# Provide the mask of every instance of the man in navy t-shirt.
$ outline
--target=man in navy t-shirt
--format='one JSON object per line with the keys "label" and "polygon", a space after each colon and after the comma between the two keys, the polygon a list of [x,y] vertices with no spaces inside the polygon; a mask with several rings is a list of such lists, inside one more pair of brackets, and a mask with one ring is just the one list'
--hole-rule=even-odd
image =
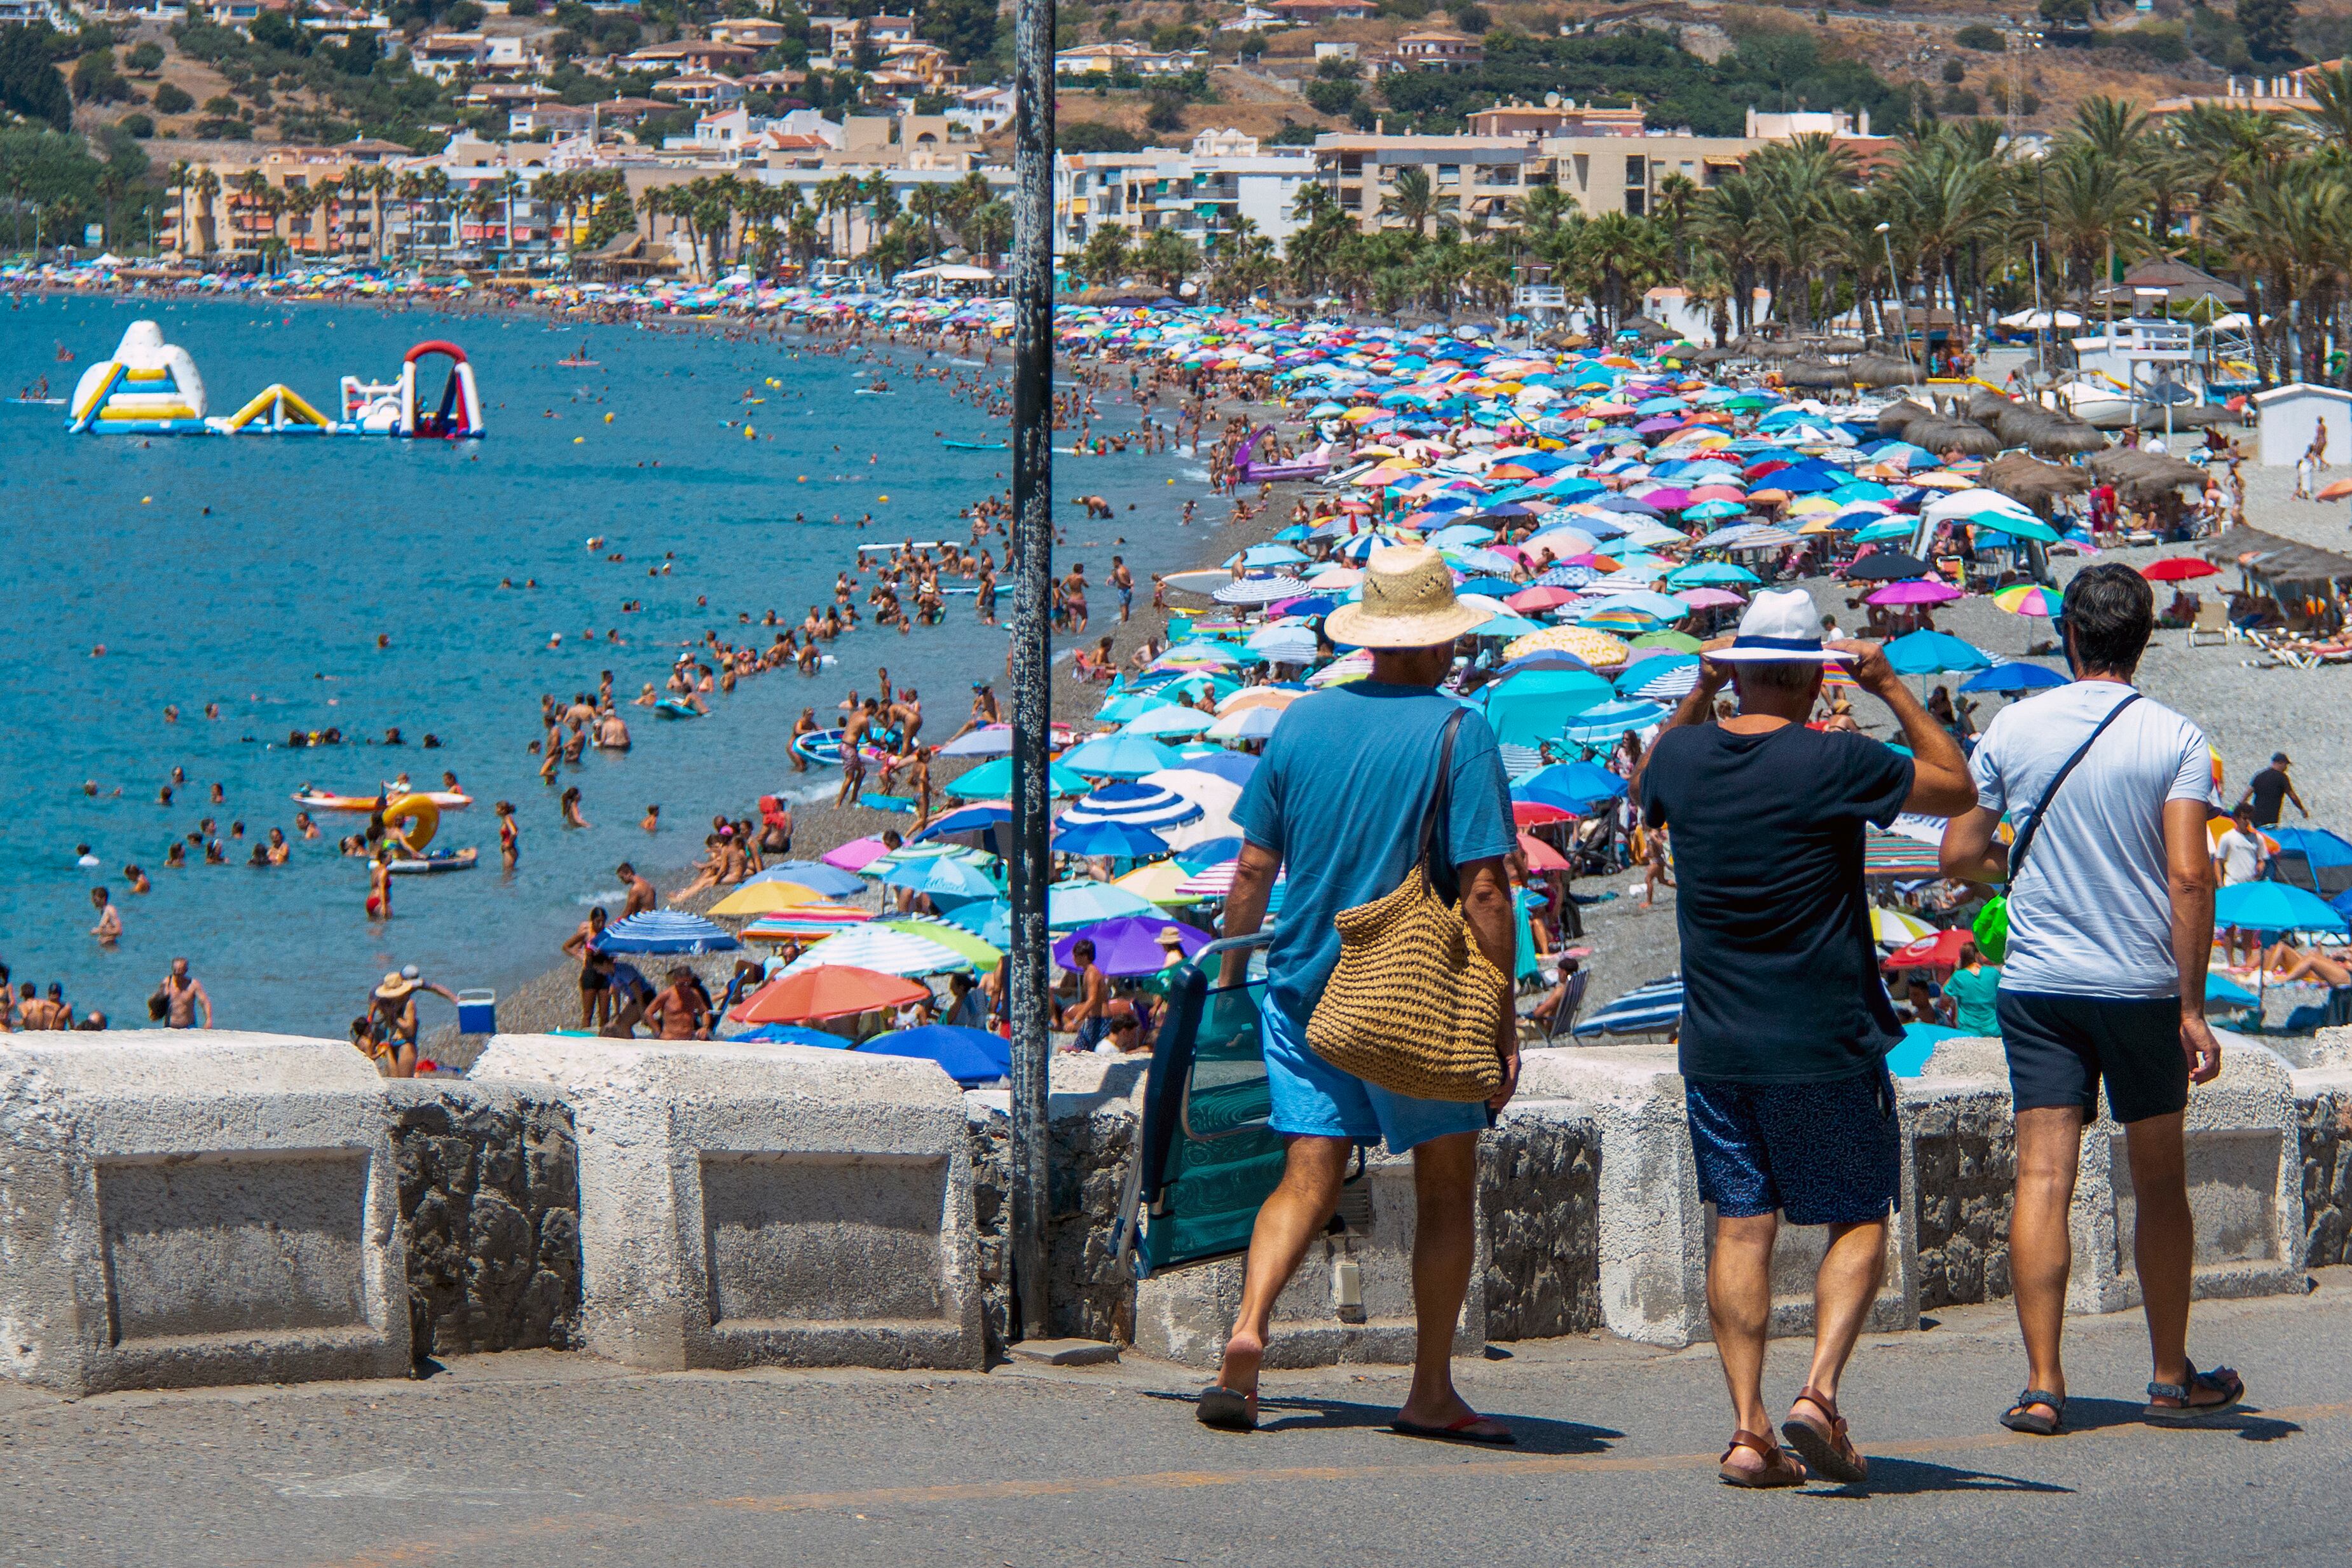
{"label": "man in navy t-shirt", "polygon": [[[1882,1281],[1889,1212],[1899,1193],[1900,1147],[1885,1053],[1903,1035],[1879,975],[1864,878],[1865,824],[1887,825],[1905,810],[1945,817],[1975,798],[1962,751],[1895,674],[1875,643],[1823,643],[1820,614],[1804,590],[1758,593],[1731,641],[1705,650],[1699,680],[1647,754],[1633,789],[1649,824],[1672,829],[1685,1005],[1678,1047],[1700,1196],[1717,1209],[1708,1274],[1709,1312],[1738,1421],[1719,1470],[1726,1482],[1748,1488],[1800,1484],[1805,1473],[1770,1439],[1760,1380],[1771,1299],[1770,1260],[1779,1220],[1830,1227],[1831,1242],[1816,1280],[1815,1349],[1810,1375],[1781,1430],[1816,1472],[1853,1485],[1865,1474],[1836,1406],[1839,1379]],[[1913,757],[1863,734],[1807,728],[1825,663],[1850,661],[1856,684],[1893,709]],[[1739,716],[1709,723],[1717,694],[1729,681],[1738,686]]]}

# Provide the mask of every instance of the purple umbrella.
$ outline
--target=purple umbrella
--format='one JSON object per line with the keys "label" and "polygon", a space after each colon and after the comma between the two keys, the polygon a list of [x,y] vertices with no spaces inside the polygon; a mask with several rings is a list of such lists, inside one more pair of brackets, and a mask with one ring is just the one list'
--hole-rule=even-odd
{"label": "purple umbrella", "polygon": [[1643,421],[1633,427],[1636,433],[1643,434],[1655,434],[1682,428],[1683,420],[1660,414]]}
{"label": "purple umbrella", "polygon": [[1095,946],[1095,963],[1108,977],[1129,977],[1159,972],[1165,963],[1165,954],[1158,941],[1163,930],[1175,930],[1179,946],[1188,957],[1214,939],[1209,934],[1188,925],[1159,918],[1123,915],[1087,926],[1058,941],[1052,949],[1055,963],[1066,970],[1075,967],[1071,950],[1080,938],[1091,940]]}
{"label": "purple umbrella", "polygon": [[1944,582],[1923,580],[1906,580],[1893,582],[1868,596],[1867,602],[1879,605],[1916,605],[1944,603],[1963,597],[1961,591]]}
{"label": "purple umbrella", "polygon": [[1686,489],[1672,486],[1659,486],[1644,493],[1637,498],[1662,511],[1677,511],[1692,504],[1692,497]]}

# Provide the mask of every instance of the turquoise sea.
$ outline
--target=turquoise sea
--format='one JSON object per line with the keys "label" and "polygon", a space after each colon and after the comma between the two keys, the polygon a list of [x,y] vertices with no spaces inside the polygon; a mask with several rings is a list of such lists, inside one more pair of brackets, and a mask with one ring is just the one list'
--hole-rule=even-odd
{"label": "turquoise sea", "polygon": [[[340,1036],[384,970],[410,962],[451,988],[506,985],[547,968],[589,900],[614,895],[611,867],[625,858],[674,887],[716,810],[745,815],[757,793],[826,787],[829,775],[790,773],[782,738],[803,705],[827,717],[850,686],[870,695],[877,663],[919,687],[937,734],[961,723],[971,680],[1002,676],[1004,632],[978,625],[962,596],[941,628],[845,635],[822,675],[769,673],[742,685],[705,720],[664,722],[625,706],[636,747],[561,772],[582,790],[588,830],[565,830],[532,755],[541,693],[593,692],[603,669],[632,695],[709,628],[763,646],[775,633],[737,622],[772,609],[795,622],[867,540],[965,538],[957,508],[997,490],[1007,454],[946,450],[940,439],[997,440],[1004,427],[933,384],[894,376],[894,396],[855,396],[864,365],[775,343],[730,343],[712,327],[562,327],[527,318],[229,301],[15,299],[0,311],[0,394],[47,378],[58,397],[142,315],[194,355],[217,414],[278,381],[331,413],[341,374],[389,381],[413,342],[454,340],[476,363],[489,428],[482,442],[68,436],[60,408],[0,403],[6,638],[0,645],[0,962],[129,1028],[173,955],[186,955],[212,993],[220,1026]],[[288,867],[163,866],[166,846],[211,815],[233,862],[292,818],[302,785],[364,794],[405,769],[420,787],[451,769],[478,804],[445,817],[437,844],[480,846],[482,870],[400,880],[388,925],[364,917],[365,868],[332,847],[362,820],[327,813]],[[1201,470],[1177,456],[1063,460],[1060,561],[1082,559],[1097,583],[1116,549],[1141,578],[1192,563],[1202,533],[1173,527]],[[88,890],[103,881],[121,909],[128,935],[113,951],[96,944]],[[493,800],[518,804],[522,864],[510,879],[498,870]],[[1116,519],[1091,525],[1066,497],[1085,490],[1112,500]],[[292,750],[286,735],[331,726],[354,744]],[[146,868],[154,891],[134,897],[120,874],[126,861]],[[170,807],[156,800],[175,764],[188,778]],[[557,368],[583,344],[599,369]],[[637,822],[657,801],[665,826],[650,837]],[[1103,428],[1122,428],[1129,410],[1105,402]],[[397,725],[407,745],[372,744]]]}

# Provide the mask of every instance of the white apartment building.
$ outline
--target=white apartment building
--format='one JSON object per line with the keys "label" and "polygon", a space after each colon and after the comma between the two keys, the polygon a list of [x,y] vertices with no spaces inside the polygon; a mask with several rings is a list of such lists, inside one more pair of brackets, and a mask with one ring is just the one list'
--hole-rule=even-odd
{"label": "white apartment building", "polygon": [[1261,148],[1256,140],[1231,131],[1202,131],[1187,150],[1149,149],[1131,153],[1056,154],[1055,246],[1058,255],[1081,250],[1095,229],[1108,225],[1126,228],[1138,241],[1155,230],[1172,227],[1206,251],[1244,217],[1277,246],[1299,226],[1293,212],[1301,188],[1318,179],[1311,148]]}

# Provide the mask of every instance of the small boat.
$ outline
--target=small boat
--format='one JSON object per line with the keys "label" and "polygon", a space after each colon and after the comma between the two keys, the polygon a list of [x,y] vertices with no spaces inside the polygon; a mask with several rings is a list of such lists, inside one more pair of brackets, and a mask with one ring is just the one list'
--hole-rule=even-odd
{"label": "small boat", "polygon": [[854,389],[854,395],[895,395],[893,390],[886,386],[884,387],[864,387]]}
{"label": "small boat", "polygon": [[[319,790],[307,790],[295,793],[292,798],[295,803],[308,810],[362,812],[372,812],[376,807],[380,797],[338,794]],[[462,810],[473,804],[473,797],[461,791],[396,791],[387,787],[382,799],[388,800],[403,793],[421,795],[443,810]]]}
{"label": "small boat", "polygon": [[946,440],[942,444],[945,448],[957,450],[994,451],[1009,450],[1009,444],[1004,442],[980,442],[955,440]]}
{"label": "small boat", "polygon": [[419,856],[394,858],[386,868],[391,874],[428,874],[474,869],[478,862],[478,852],[475,847],[455,850],[432,850]]}
{"label": "small boat", "polygon": [[[806,759],[823,766],[838,766],[841,760],[843,729],[835,728],[803,734],[793,741],[794,749]],[[878,747],[867,746],[861,748],[868,762],[887,761],[893,754]]]}
{"label": "small boat", "polygon": [[557,368],[601,368],[601,362],[587,358],[574,357],[555,361]]}
{"label": "small boat", "polygon": [[655,711],[657,716],[666,719],[697,718],[705,716],[702,710],[698,709],[690,704],[673,698],[666,698],[655,704]]}

